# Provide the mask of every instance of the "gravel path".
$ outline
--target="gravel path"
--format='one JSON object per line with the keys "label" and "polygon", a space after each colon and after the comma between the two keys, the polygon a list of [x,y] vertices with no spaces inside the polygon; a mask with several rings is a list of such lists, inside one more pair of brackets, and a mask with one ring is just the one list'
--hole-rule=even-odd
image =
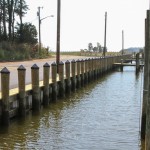
{"label": "gravel path", "polygon": [[[37,64],[39,66],[40,70],[39,69],[40,75],[39,74],[40,80],[43,80],[43,66],[46,62],[50,64],[56,61],[56,56],[53,56],[53,57],[45,59],[38,59],[27,61],[10,62],[1,62],[0,65],[0,69],[1,71],[4,67],[8,67],[7,68],[10,72],[10,89],[17,87],[18,87],[18,77],[17,68],[21,65],[23,65],[26,69],[26,84],[32,83],[31,82],[31,67],[33,64]],[[64,62],[68,60],[70,61],[74,59],[76,60],[79,59],[84,59],[88,57],[84,56],[77,56],[67,55],[63,55],[61,56],[60,57],[60,61],[64,61]],[[1,79],[0,81],[0,92],[1,90]]]}

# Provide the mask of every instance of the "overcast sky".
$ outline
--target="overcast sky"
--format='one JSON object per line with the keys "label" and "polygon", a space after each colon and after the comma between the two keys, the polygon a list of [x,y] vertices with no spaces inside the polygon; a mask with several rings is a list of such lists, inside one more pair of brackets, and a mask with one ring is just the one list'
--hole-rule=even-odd
{"label": "overcast sky", "polygon": [[[121,50],[122,46],[122,30],[124,30],[124,41],[125,39],[124,46],[125,48],[134,47],[144,47],[144,22],[146,15],[146,10],[149,9],[149,0],[61,0],[61,45],[60,47],[61,51],[73,51],[83,49],[87,49],[88,43],[92,42],[94,47],[98,41],[103,47],[104,43],[104,32],[105,14],[106,10],[108,15],[107,18],[107,44],[108,51],[117,51]],[[52,50],[56,50],[56,29],[57,21],[56,23],[57,17],[57,0],[25,0],[29,6],[29,10],[25,18],[24,17],[24,22],[32,22],[32,24],[36,25],[38,30],[38,26],[37,7],[39,6],[44,8],[41,11],[41,18],[43,18],[50,15],[54,15],[54,17],[48,18],[43,20],[41,26],[41,39],[44,46],[49,46]]]}

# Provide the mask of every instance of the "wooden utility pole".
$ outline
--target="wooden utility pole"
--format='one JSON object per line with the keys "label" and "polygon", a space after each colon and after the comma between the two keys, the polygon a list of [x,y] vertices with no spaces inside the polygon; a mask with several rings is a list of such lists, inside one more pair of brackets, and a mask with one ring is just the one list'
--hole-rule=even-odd
{"label": "wooden utility pole", "polygon": [[148,62],[149,52],[147,42],[148,44],[148,35],[149,37],[148,30],[148,21],[149,20],[145,19],[145,41],[144,56],[145,56],[144,61],[144,82],[143,89],[144,87],[143,92],[143,99],[142,108],[141,123],[141,139],[143,140],[145,139],[146,123],[146,107],[148,99],[148,81],[149,83],[148,75],[149,77],[148,72]]}
{"label": "wooden utility pole", "polygon": [[[149,68],[150,64],[149,58],[150,60],[150,52],[149,52],[148,53],[148,63],[147,61],[148,65],[148,83],[147,81],[148,87],[148,98],[146,104],[146,135],[145,139],[146,143],[145,141],[146,145],[146,150],[150,150],[150,91],[149,93],[150,85],[149,79],[150,77],[150,72]],[[148,34],[147,37],[148,35],[147,40],[147,44],[148,52],[150,49],[150,10],[148,10],[147,13],[147,32]]]}
{"label": "wooden utility pole", "polygon": [[38,53],[38,54],[40,58],[41,50],[41,22],[40,9],[44,7],[38,7],[38,12],[37,13],[39,24],[39,40]]}
{"label": "wooden utility pole", "polygon": [[60,18],[61,14],[60,16],[61,12],[61,0],[57,0],[57,39],[56,52],[56,57],[57,69],[57,73],[59,69],[58,70],[58,65],[60,61]]}
{"label": "wooden utility pole", "polygon": [[124,44],[124,31],[122,29],[122,54],[123,56]]}
{"label": "wooden utility pole", "polygon": [[105,12],[105,25],[104,38],[104,44],[103,55],[105,58],[106,50],[106,32],[107,28],[106,30],[107,26],[107,12]]}

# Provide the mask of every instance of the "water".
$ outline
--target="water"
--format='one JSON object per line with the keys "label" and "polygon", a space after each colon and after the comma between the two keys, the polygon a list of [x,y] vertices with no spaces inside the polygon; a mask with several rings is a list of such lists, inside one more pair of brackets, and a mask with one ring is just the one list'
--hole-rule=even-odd
{"label": "water", "polygon": [[141,72],[137,77],[135,74],[135,67],[125,67],[124,72],[114,72],[107,75],[103,77],[99,80],[81,89],[65,100],[61,100],[55,104],[51,104],[49,108],[45,108],[41,110],[40,114],[29,114],[25,120],[16,120],[12,121],[10,127],[7,129],[0,129],[0,149],[13,149],[18,150],[22,149],[53,150],[118,150],[140,150],[139,125],[140,112],[141,104],[141,94],[142,76]]}

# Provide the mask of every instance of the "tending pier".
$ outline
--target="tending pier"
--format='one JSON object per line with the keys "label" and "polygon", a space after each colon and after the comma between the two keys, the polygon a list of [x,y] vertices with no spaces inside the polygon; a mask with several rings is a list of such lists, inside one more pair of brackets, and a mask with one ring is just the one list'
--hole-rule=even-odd
{"label": "tending pier", "polygon": [[75,60],[63,62],[59,62],[59,72],[57,75],[57,66],[55,62],[50,65],[47,62],[43,67],[43,81],[39,81],[39,68],[35,63],[31,68],[31,75],[32,81],[30,85],[25,85],[26,75],[26,68],[22,65],[18,67],[18,87],[14,89],[10,89],[9,85],[11,73],[7,68],[3,68],[1,72],[1,79],[2,83],[1,87],[2,87],[0,95],[0,119],[2,125],[9,126],[10,122],[10,119],[16,116],[25,117],[27,113],[31,110],[34,112],[39,112],[42,105],[45,107],[49,105],[52,102],[56,102],[59,98],[63,98],[68,95],[69,95],[73,92],[89,83],[93,80],[100,78],[104,74],[114,69],[115,68],[114,63],[120,63],[122,59],[127,59],[131,57],[131,55],[119,55],[121,56],[105,57],[101,57],[85,59],[75,61]]}

